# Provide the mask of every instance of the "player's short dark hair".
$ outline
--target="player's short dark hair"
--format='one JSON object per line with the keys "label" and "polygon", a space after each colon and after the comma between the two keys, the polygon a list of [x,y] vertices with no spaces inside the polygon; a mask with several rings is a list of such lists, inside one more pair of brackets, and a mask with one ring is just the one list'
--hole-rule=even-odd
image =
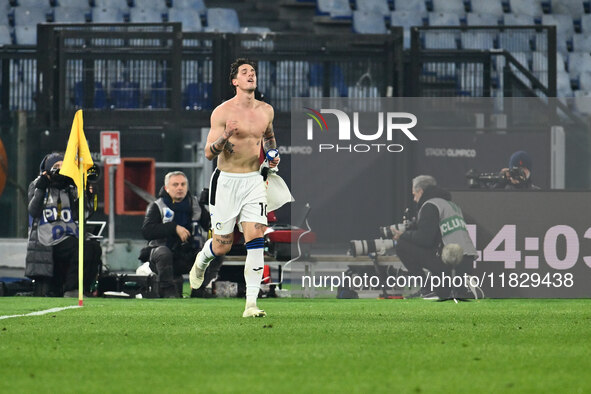
{"label": "player's short dark hair", "polygon": [[238,58],[231,64],[230,71],[230,77],[229,82],[234,92],[236,92],[236,87],[232,84],[232,80],[236,78],[238,73],[240,66],[247,64],[251,66],[255,69],[255,74],[256,72],[256,63],[246,58]]}

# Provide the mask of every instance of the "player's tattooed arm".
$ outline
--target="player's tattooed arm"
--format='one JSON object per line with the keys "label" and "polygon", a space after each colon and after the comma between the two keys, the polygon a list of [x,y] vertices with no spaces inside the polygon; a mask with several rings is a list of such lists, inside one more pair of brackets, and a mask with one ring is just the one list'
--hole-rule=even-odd
{"label": "player's tattooed arm", "polygon": [[275,138],[272,124],[270,123],[267,128],[263,136],[263,147],[265,152],[269,151],[271,149],[276,149],[277,147]]}
{"label": "player's tattooed arm", "polygon": [[224,146],[224,150],[229,153],[231,154],[234,153],[233,147],[236,146],[227,140]]}
{"label": "player's tattooed arm", "polygon": [[223,146],[222,140],[221,142],[219,138],[218,140],[211,144],[210,147],[210,152],[215,156],[219,155],[222,151],[222,149],[220,149],[220,146]]}
{"label": "player's tattooed arm", "polygon": [[237,130],[237,121],[226,121],[225,129],[221,136],[209,146],[210,151],[214,156],[218,156],[222,151],[226,150],[230,153],[233,153],[233,148],[234,144],[229,143],[229,139]]}

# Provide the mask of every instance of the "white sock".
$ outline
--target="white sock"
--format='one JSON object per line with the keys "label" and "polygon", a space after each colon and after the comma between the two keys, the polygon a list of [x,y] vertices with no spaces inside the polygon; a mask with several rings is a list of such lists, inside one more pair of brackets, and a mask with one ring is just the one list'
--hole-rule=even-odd
{"label": "white sock", "polygon": [[263,253],[264,249],[264,238],[257,238],[245,244],[247,251],[247,255],[245,263],[244,274],[246,285],[246,308],[256,306],[257,297],[260,290],[260,284],[263,276],[264,266],[264,257]]}
{"label": "white sock", "polygon": [[209,263],[217,256],[213,253],[212,246],[212,239],[208,239],[205,243],[200,253],[197,255],[195,263],[199,269],[204,270],[208,267]]}

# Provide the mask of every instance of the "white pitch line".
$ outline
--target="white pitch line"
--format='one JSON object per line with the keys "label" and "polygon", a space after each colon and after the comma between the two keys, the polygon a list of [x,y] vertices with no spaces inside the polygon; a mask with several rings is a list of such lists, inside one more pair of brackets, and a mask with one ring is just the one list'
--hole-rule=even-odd
{"label": "white pitch line", "polygon": [[77,308],[81,308],[81,306],[77,306],[58,307],[45,310],[32,312],[27,314],[11,315],[0,316],[0,320],[5,319],[17,317],[38,316],[50,313],[59,312],[64,310]]}

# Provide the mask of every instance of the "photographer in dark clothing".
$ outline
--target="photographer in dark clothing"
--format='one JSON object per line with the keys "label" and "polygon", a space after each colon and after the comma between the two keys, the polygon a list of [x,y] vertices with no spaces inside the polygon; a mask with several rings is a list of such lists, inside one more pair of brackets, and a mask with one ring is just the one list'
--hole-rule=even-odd
{"label": "photographer in dark clothing", "polygon": [[[27,250],[25,275],[35,280],[35,296],[53,296],[78,297],[78,192],[71,178],[64,176],[59,173],[63,160],[63,155],[59,153],[51,153],[45,157],[40,166],[41,173],[29,186],[28,196],[29,200],[28,211],[31,218],[31,223]],[[101,262],[101,248],[97,241],[87,240],[84,245],[84,274],[83,279],[84,291],[88,292],[91,285],[96,279]],[[93,201],[93,189],[90,184],[86,191],[86,219],[96,210]]]}
{"label": "photographer in dark clothing", "polygon": [[[205,205],[207,200],[201,201],[195,196],[191,196],[188,189],[188,180],[184,172],[176,171],[166,174],[163,187],[160,191],[159,198],[148,206],[142,228],[142,235],[149,241],[148,246],[142,250],[140,260],[149,261],[151,270],[159,275],[159,292],[161,297],[168,298],[182,297],[183,274],[187,274],[190,270],[198,253],[206,240],[210,222],[209,213]],[[211,270],[218,269],[220,264],[214,264]],[[204,281],[204,287],[210,281]]]}
{"label": "photographer in dark clothing", "polygon": [[[422,175],[413,179],[412,190],[414,200],[418,206],[418,214],[416,225],[402,232],[393,229],[394,238],[397,242],[396,247],[396,253],[411,275],[425,278],[424,269],[428,270],[434,275],[444,274],[450,276],[455,268],[455,274],[460,276],[471,271],[473,261],[477,258],[477,253],[466,229],[466,225],[460,208],[452,202],[450,193],[436,186],[436,180],[430,176]],[[454,266],[444,263],[441,258],[441,252],[444,246],[449,244],[460,245],[463,256],[458,264]],[[446,298],[450,296],[451,288],[437,287],[434,292],[441,298]]]}
{"label": "photographer in dark clothing", "polygon": [[507,181],[503,188],[510,190],[525,190],[523,189],[539,190],[540,188],[532,183],[532,160],[528,153],[524,151],[518,151],[513,153],[509,161],[509,167],[501,169],[501,173],[505,176]]}

